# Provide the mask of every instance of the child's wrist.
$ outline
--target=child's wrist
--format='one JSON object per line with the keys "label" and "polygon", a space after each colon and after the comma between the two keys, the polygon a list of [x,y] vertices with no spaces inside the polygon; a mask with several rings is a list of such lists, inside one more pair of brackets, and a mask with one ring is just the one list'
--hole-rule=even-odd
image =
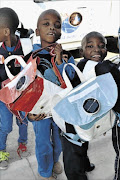
{"label": "child's wrist", "polygon": [[60,59],[55,59],[55,60],[57,64],[58,65],[62,64],[62,60]]}

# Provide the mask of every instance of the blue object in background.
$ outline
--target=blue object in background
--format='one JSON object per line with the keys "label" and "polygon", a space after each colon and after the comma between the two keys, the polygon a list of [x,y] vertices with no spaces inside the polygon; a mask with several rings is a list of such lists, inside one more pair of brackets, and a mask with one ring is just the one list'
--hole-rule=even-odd
{"label": "blue object in background", "polygon": [[71,33],[75,31],[79,28],[79,26],[82,21],[82,15],[80,13],[76,12],[73,13],[63,21],[62,26],[62,30],[66,33]]}
{"label": "blue object in background", "polygon": [[65,19],[62,24],[62,30],[66,33],[71,33],[77,30],[75,29],[78,29],[79,25],[78,26],[74,26],[70,25],[69,21],[69,17]]}

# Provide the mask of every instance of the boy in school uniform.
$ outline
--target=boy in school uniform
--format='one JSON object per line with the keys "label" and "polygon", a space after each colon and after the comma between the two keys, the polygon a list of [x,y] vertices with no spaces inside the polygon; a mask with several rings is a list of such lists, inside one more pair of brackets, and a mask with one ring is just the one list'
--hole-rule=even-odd
{"label": "boy in school uniform", "polygon": [[[67,178],[69,179],[67,180],[75,180],[73,179],[80,180],[87,180],[87,177],[86,172],[92,171],[95,167],[92,163],[91,165],[88,157],[87,154],[87,152],[89,143],[87,142],[83,143],[82,146],[79,146],[70,142],[65,136],[62,136],[63,153],[64,159],[63,157],[64,162],[64,166]],[[83,55],[84,59],[80,60],[80,61],[77,65],[80,70],[83,71],[84,67],[88,60],[95,61],[93,62],[98,62],[103,61],[107,54],[106,46],[106,42],[104,37],[100,34],[96,32],[93,32],[88,35],[84,37],[81,44],[82,44],[81,52]],[[72,81],[72,84],[74,88],[76,86],[81,83],[80,82],[76,74],[74,78]],[[67,131],[68,132],[72,132],[73,134],[77,134],[76,133],[73,126],[69,124],[66,123]],[[88,66],[88,71],[90,71],[90,69]],[[74,163],[69,163],[72,162]]]}
{"label": "boy in school uniform", "polygon": [[[5,8],[0,8],[0,40],[1,44],[0,49],[0,88],[2,88],[3,82],[8,79],[5,69],[4,62],[5,58],[6,58],[11,55],[18,55],[22,56],[24,55],[20,39],[15,33],[19,24],[19,19],[15,11],[10,8],[4,7]],[[5,104],[1,101],[0,102],[0,169],[6,169],[8,166],[9,153],[7,152],[6,151],[6,143],[8,134],[12,131],[13,118],[13,114],[8,110]],[[27,141],[27,129],[28,123],[27,119],[24,119],[24,122],[21,124],[18,119],[16,119],[18,127],[19,127],[18,149],[20,151],[21,155],[24,153],[26,157],[28,155],[27,146],[26,147]],[[9,61],[8,67],[10,71],[13,75],[17,75],[20,71],[21,70],[21,66],[16,59],[15,59],[10,62]]]}
{"label": "boy in school uniform", "polygon": [[[80,60],[80,61],[77,65],[77,66],[83,73],[88,79],[90,78],[89,73],[94,67],[95,69],[96,76],[104,74],[110,72],[115,80],[116,83],[118,88],[118,92],[119,92],[120,88],[120,72],[118,69],[118,65],[113,63],[108,60],[103,61],[107,54],[106,42],[107,43],[105,38],[101,33],[93,31],[93,32],[88,33],[83,39],[81,43],[82,47],[82,49],[81,49],[84,59]],[[64,136],[62,139],[64,150],[63,149],[65,171],[69,180],[75,180],[73,179],[80,180],[87,180],[87,173],[86,165],[85,163],[83,169],[80,169],[82,163],[81,154],[86,154],[86,152],[88,148],[88,143],[83,143],[82,147],[80,147],[75,144],[70,143]],[[119,118],[120,108],[120,95],[118,94],[118,98],[116,103],[113,109],[116,113],[116,122]],[[76,74],[74,78],[72,81],[72,83],[74,87],[81,83]],[[77,134],[76,133],[73,127],[68,125],[68,130],[69,130],[75,134]],[[70,164],[70,161],[72,161],[75,163]],[[114,138],[114,143],[115,145],[116,141]],[[69,150],[69,155],[67,152],[68,148]]]}
{"label": "boy in school uniform", "polygon": [[[55,61],[56,65],[59,70],[60,73],[62,74],[63,67],[66,62],[62,59],[62,55],[63,53],[67,53],[69,61],[73,63],[74,63],[74,59],[69,52],[63,50],[61,45],[56,42],[60,37],[61,35],[61,19],[60,14],[56,11],[52,9],[49,9],[45,11],[39,16],[37,23],[36,36],[40,36],[40,40],[41,44],[37,44],[33,45],[33,49],[34,51],[41,48],[45,48],[39,53],[40,58],[40,62],[38,65],[38,69],[46,79],[58,85],[61,85],[59,80],[57,76],[51,63],[51,48],[47,47],[50,45],[54,47]],[[59,132],[59,129],[55,123],[52,117],[41,117],[40,114],[36,115],[30,114],[28,114],[28,118],[32,120],[33,120],[33,125],[35,133],[36,141],[36,156],[38,164],[38,171],[41,180],[52,180],[56,179],[56,178],[53,173],[58,174],[62,173],[63,168],[62,167],[59,161],[59,157],[62,150]],[[74,70],[70,67],[66,69],[66,70],[68,74],[71,79],[74,77]]]}

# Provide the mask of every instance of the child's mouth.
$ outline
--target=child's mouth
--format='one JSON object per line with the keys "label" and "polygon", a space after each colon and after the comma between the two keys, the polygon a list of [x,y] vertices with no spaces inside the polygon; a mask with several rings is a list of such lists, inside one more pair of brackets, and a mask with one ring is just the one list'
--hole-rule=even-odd
{"label": "child's mouth", "polygon": [[99,55],[96,55],[92,56],[92,58],[101,58],[101,56]]}
{"label": "child's mouth", "polygon": [[49,33],[48,34],[48,35],[53,36],[55,36],[55,33],[51,32]]}

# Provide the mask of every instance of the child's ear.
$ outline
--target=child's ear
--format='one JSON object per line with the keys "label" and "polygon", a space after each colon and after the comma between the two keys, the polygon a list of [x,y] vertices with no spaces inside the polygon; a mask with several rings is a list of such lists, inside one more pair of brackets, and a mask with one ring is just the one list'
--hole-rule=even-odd
{"label": "child's ear", "polygon": [[80,47],[79,52],[80,57],[83,57],[83,51],[82,47]]}
{"label": "child's ear", "polygon": [[10,34],[10,29],[8,28],[4,28],[4,34],[5,36],[9,36]]}
{"label": "child's ear", "polygon": [[39,30],[37,29],[34,31],[36,32],[36,36],[39,36]]}

